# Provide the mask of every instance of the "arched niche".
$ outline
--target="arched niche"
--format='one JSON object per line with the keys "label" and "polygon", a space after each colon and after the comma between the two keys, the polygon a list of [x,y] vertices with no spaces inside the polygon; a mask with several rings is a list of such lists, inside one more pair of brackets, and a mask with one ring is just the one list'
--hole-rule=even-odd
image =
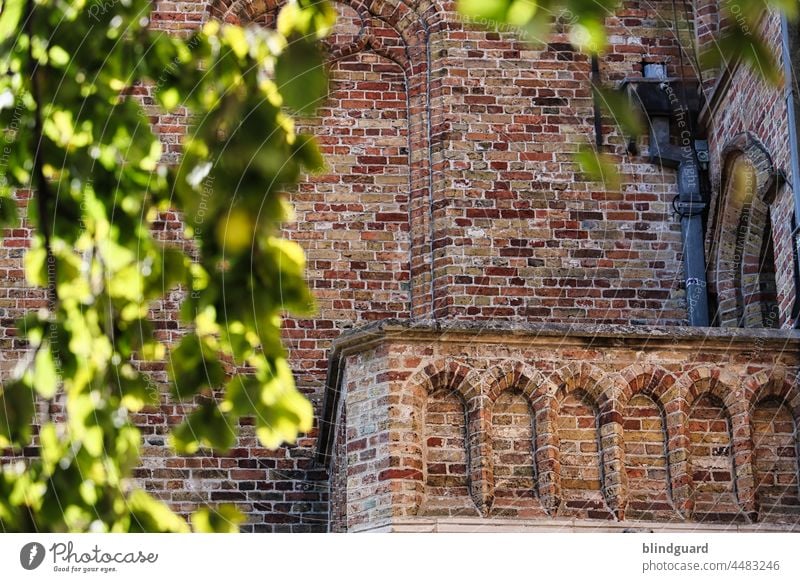
{"label": "arched niche", "polygon": [[698,396],[690,409],[688,430],[690,438],[689,451],[689,472],[693,485],[691,495],[694,522],[728,522],[737,521],[741,518],[736,489],[736,475],[734,462],[731,418],[722,400],[710,392],[706,392]]}
{"label": "arched niche", "polygon": [[662,521],[676,518],[676,513],[672,503],[670,469],[668,461],[666,416],[662,406],[647,393],[641,392],[634,395],[629,401],[623,412],[624,443],[625,453],[624,457],[628,489],[628,504],[626,510],[626,518],[650,521]]}
{"label": "arched niche", "polygon": [[557,423],[560,463],[561,505],[558,510],[558,517],[612,519],[612,514],[606,504],[603,493],[604,478],[599,427],[599,409],[597,404],[588,393],[581,389],[567,391],[562,389],[557,399],[559,406]]}
{"label": "arched niche", "polygon": [[722,327],[775,328],[780,326],[775,277],[775,258],[770,209],[776,186],[776,174],[771,156],[760,142],[751,133],[737,135],[723,150],[724,165],[718,194],[713,203],[710,233],[711,239],[709,263],[712,305],[717,306],[713,315],[714,323]]}
{"label": "arched niche", "polygon": [[494,490],[491,514],[502,517],[541,517],[544,513],[538,500],[537,489],[538,479],[536,461],[536,425],[534,411],[530,401],[517,388],[504,390],[493,402],[491,410],[491,448]]}

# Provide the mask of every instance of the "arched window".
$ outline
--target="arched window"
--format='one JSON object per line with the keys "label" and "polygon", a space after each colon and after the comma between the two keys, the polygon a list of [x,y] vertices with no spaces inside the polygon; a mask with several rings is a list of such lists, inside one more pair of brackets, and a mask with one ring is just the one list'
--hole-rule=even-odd
{"label": "arched window", "polygon": [[709,265],[712,303],[716,309],[713,320],[715,324],[723,327],[774,328],[780,327],[775,276],[775,260],[770,203],[774,194],[775,174],[771,158],[762,145],[751,134],[740,134],[723,151],[724,163],[719,193],[713,202]]}
{"label": "arched window", "polygon": [[714,201],[711,215],[709,275],[712,304],[715,308],[714,324],[724,327],[771,328],[780,327],[775,276],[775,258],[770,203],[774,194],[775,174],[771,158],[763,146],[751,134],[740,134],[723,151],[724,166],[717,197]]}
{"label": "arched window", "polygon": [[779,312],[775,268],[775,258],[772,221],[768,211],[760,237],[756,237],[756,244],[760,242],[760,248],[758,252],[745,255],[742,267],[742,283],[739,300],[743,307],[741,327],[756,328],[779,328]]}

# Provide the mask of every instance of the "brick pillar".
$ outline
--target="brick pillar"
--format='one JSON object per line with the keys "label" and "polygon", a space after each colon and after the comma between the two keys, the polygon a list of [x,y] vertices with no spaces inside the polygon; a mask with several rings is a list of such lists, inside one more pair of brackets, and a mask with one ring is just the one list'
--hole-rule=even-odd
{"label": "brick pillar", "polygon": [[627,476],[625,471],[624,454],[624,442],[622,416],[618,409],[617,401],[609,401],[606,410],[600,413],[600,430],[601,450],[604,482],[603,483],[604,496],[609,507],[618,519],[624,519],[624,511],[627,504]]}
{"label": "brick pillar", "polygon": [[732,443],[734,459],[735,479],[738,500],[742,511],[747,515],[749,520],[754,523],[758,521],[758,510],[756,501],[755,478],[753,468],[753,444],[750,414],[747,401],[743,399],[731,403],[730,410],[732,430]]}
{"label": "brick pillar", "polygon": [[560,476],[561,472],[557,431],[557,415],[551,398],[542,398],[535,404],[535,424],[537,428],[536,441],[536,459],[538,479],[538,491],[541,502],[545,510],[551,515],[555,515],[561,503],[561,491]]}
{"label": "brick pillar", "polygon": [[484,395],[476,394],[467,401],[469,467],[471,495],[481,515],[488,516],[493,501],[494,491],[494,477],[491,467],[491,424],[488,398]]}
{"label": "brick pillar", "polygon": [[668,462],[670,477],[671,494],[674,505],[679,514],[685,518],[691,515],[693,509],[691,497],[692,482],[688,470],[688,454],[690,443],[687,427],[688,423],[688,404],[676,383],[665,395],[666,407],[665,405],[666,421]]}
{"label": "brick pillar", "polygon": [[421,426],[417,399],[412,395],[403,395],[398,388],[402,385],[402,375],[388,370],[393,370],[388,346],[384,345],[348,357],[342,385],[347,406],[345,439],[347,530],[352,531],[386,523],[393,517],[413,515],[422,493],[422,453],[418,440],[412,437]]}

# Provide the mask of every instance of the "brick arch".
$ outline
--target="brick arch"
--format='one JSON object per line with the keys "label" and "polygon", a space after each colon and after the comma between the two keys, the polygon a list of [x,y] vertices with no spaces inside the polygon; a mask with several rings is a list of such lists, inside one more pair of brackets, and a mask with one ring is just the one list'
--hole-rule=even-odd
{"label": "brick arch", "polygon": [[[662,470],[647,468],[647,489],[652,492],[643,511],[648,514],[656,515],[663,519],[672,520],[679,518],[679,514],[674,506],[674,498],[673,491],[681,487],[682,477],[686,472],[685,463],[681,461],[687,454],[688,439],[686,435],[684,410],[675,387],[677,382],[675,376],[662,367],[648,364],[635,364],[619,372],[623,386],[619,399],[620,410],[624,413],[636,396],[645,396],[656,405],[662,433],[663,452],[659,455],[649,450],[636,452],[641,456],[653,457],[664,464],[665,475],[662,482],[660,476],[656,479],[649,474]],[[625,445],[625,454],[622,459],[625,464],[628,490],[625,498],[634,504],[634,497],[643,493],[635,490],[635,483],[631,484],[627,469],[630,460],[627,455],[631,443],[625,438],[624,430],[643,429],[641,418],[623,418],[623,438]],[[628,506],[630,514],[643,508]],[[659,480],[665,488],[662,492],[656,485]],[[653,500],[653,491],[657,490],[657,494]],[[647,446],[638,441],[636,445]],[[641,499],[636,503],[642,507]]]}
{"label": "brick arch", "polygon": [[622,387],[619,399],[619,406],[621,410],[625,408],[632,397],[638,394],[644,394],[650,397],[662,408],[666,422],[668,451],[671,453],[685,450],[687,445],[685,426],[689,408],[686,396],[689,391],[689,384],[680,382],[673,374],[660,366],[635,364],[620,372]]}
{"label": "brick arch", "polygon": [[624,408],[632,397],[638,394],[645,394],[661,404],[665,411],[669,400],[670,392],[676,382],[676,378],[668,371],[661,366],[635,364],[626,368],[619,373],[622,388],[619,392],[619,407]]}
{"label": "brick arch", "polygon": [[496,475],[494,438],[498,429],[494,425],[495,406],[498,398],[507,393],[519,393],[528,405],[530,410],[532,458],[535,489],[538,499],[531,499],[520,508],[521,512],[528,517],[539,514],[552,513],[558,506],[559,493],[557,444],[554,438],[556,418],[552,401],[555,393],[555,387],[548,386],[548,380],[539,372],[524,362],[507,360],[484,372],[474,374],[473,383],[486,389],[483,404],[485,411],[485,437],[482,443],[482,455],[487,461],[486,503],[490,511],[494,509]]}
{"label": "brick arch", "polygon": [[[733,495],[738,505],[738,511],[745,520],[755,521],[754,483],[751,459],[752,455],[752,443],[749,410],[744,388],[740,379],[732,373],[717,367],[701,366],[688,371],[678,380],[678,388],[685,401],[687,418],[691,420],[691,414],[696,404],[705,396],[709,395],[719,401],[729,423],[729,439],[731,450]],[[692,473],[692,444],[688,442],[687,453],[687,471],[685,477],[687,488],[676,502],[687,515],[695,515],[695,508],[692,499],[696,486]]]}
{"label": "brick arch", "polygon": [[750,412],[752,443],[752,466],[754,482],[756,507],[760,520],[769,519],[795,523],[800,509],[800,390],[792,379],[788,378],[784,369],[778,369],[769,374],[763,370],[746,380],[746,391]]}
{"label": "brick arch", "polygon": [[764,371],[758,372],[744,382],[745,397],[751,410],[759,403],[765,399],[772,398],[786,405],[792,413],[796,422],[800,423],[800,389],[797,379],[789,378],[785,369],[778,369],[769,374]]}
{"label": "brick arch", "polygon": [[471,374],[471,368],[461,361],[441,359],[421,365],[407,380],[403,389],[412,395],[414,415],[411,424],[412,429],[415,434],[420,435],[424,434],[424,424],[423,413],[426,401],[432,394],[443,391],[453,394],[457,394],[465,405],[471,400],[467,392],[467,385],[466,380]]}
{"label": "brick arch", "polygon": [[635,395],[640,394],[648,396],[660,407],[665,419],[667,434],[667,447],[669,452],[679,451],[685,448],[684,435],[685,421],[688,409],[684,393],[689,390],[682,387],[674,375],[660,366],[635,364],[623,370],[619,374],[621,381],[621,387],[618,406],[621,412]]}
{"label": "brick arch", "polygon": [[[441,24],[441,13],[435,2],[425,1],[407,2],[403,0],[332,0],[332,2],[350,8],[362,18],[362,28],[355,41],[346,47],[328,46],[334,58],[368,49],[383,51],[389,48],[384,46],[379,29],[392,29],[402,41],[396,48],[401,48],[408,56],[404,60],[408,75],[418,74],[427,70],[427,58],[426,49],[431,32],[438,29]],[[273,26],[279,9],[285,2],[281,0],[213,0],[208,4],[206,12],[209,18],[236,24],[258,23]],[[398,60],[395,54],[391,59]]]}
{"label": "brick arch", "polygon": [[512,360],[507,360],[482,373],[477,380],[487,387],[487,395],[490,401],[494,402],[504,391],[515,388],[527,398],[532,406],[542,407],[540,400],[554,394],[554,387],[548,386],[549,382],[542,374],[524,362]]}
{"label": "brick arch", "polygon": [[[423,365],[407,380],[405,390],[413,395],[413,407],[417,422],[412,424],[412,434],[419,447],[409,448],[404,454],[414,455],[418,450],[419,458],[412,460],[422,471],[418,485],[414,490],[416,511],[428,514],[443,514],[454,511],[459,515],[485,514],[486,502],[484,490],[486,469],[480,448],[480,436],[483,432],[479,401],[475,394],[470,394],[467,379],[472,373],[471,368],[463,362],[451,359],[439,359]],[[430,448],[430,439],[440,436],[431,433],[429,419],[425,417],[428,407],[441,395],[445,395],[444,400],[458,400],[464,420],[463,442],[466,468],[467,487],[472,503],[468,503],[463,497],[454,496],[455,506],[448,506],[447,492],[449,485],[429,487],[430,467],[438,463],[437,452]],[[447,476],[439,475],[442,481],[447,481]],[[440,410],[436,414],[448,413]],[[458,413],[450,410],[451,415]]]}
{"label": "brick arch", "polygon": [[775,263],[771,251],[772,231],[770,217],[770,206],[776,191],[777,174],[771,155],[763,144],[752,134],[748,132],[736,135],[724,148],[721,155],[724,162],[721,181],[714,187],[719,193],[712,214],[710,261],[712,287],[715,291],[718,305],[716,320],[723,327],[777,327],[777,308],[773,281],[768,274],[774,271],[774,263],[763,271],[765,261]]}
{"label": "brick arch", "polygon": [[426,396],[436,391],[446,390],[452,392],[457,392],[466,402],[471,398],[466,380],[472,375],[472,369],[464,362],[452,359],[441,359],[421,365],[409,378],[405,384],[413,390],[421,388]]}
{"label": "brick arch", "polygon": [[721,400],[732,417],[744,411],[743,400],[744,393],[741,381],[733,374],[718,367],[700,366],[685,372],[678,380],[677,386],[684,398],[688,409],[695,403],[697,399],[707,393],[711,394]]}
{"label": "brick arch", "polygon": [[262,15],[273,13],[279,8],[280,0],[213,0],[206,6],[206,13],[212,19],[227,23],[240,25],[252,22],[257,22]]}
{"label": "brick arch", "polygon": [[[586,362],[574,362],[554,372],[549,381],[556,391],[552,407],[557,428],[553,440],[557,444],[561,502],[558,515],[610,519],[619,519],[624,517],[626,487],[625,483],[622,434],[622,420],[618,397],[622,389],[618,378]],[[587,404],[594,408],[596,431],[597,455],[601,493],[600,500],[587,492],[570,501],[569,496],[575,496],[575,491],[568,494],[567,483],[591,489],[595,485],[591,476],[594,468],[588,468],[590,476],[585,484],[575,483],[575,475],[564,475],[571,465],[565,462],[572,453],[566,453],[562,434],[564,430],[560,425],[573,420],[563,412],[564,402],[571,397],[576,401],[572,404],[585,413]],[[586,441],[585,444],[571,443],[570,448],[591,448],[589,437],[591,427],[582,425],[589,417],[577,417],[576,436]]]}
{"label": "brick arch", "polygon": [[409,45],[403,34],[403,29],[398,28],[391,22],[369,12],[361,5],[356,9],[348,2],[339,2],[343,6],[347,6],[356,11],[361,19],[361,29],[353,42],[343,45],[338,45],[333,42],[324,41],[331,61],[336,61],[361,52],[370,51],[399,65],[405,73],[407,86],[414,77],[415,67],[428,57],[420,51],[421,46]]}
{"label": "brick arch", "polygon": [[618,378],[586,362],[574,362],[555,371],[549,379],[549,386],[558,391],[563,390],[565,395],[577,390],[585,392],[594,402],[600,412],[600,425],[609,422],[620,422],[619,397],[623,389]]}

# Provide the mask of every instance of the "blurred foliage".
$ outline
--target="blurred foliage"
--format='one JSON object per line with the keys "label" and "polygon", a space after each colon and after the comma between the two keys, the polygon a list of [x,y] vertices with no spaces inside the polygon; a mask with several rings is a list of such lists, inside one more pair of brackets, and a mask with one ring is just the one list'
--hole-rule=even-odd
{"label": "blurred foliage", "polygon": [[[3,132],[0,203],[3,227],[17,224],[13,191],[33,191],[27,214],[36,234],[24,264],[28,283],[46,289],[48,306],[18,322],[18,334],[29,343],[28,355],[0,390],[0,450],[39,446],[35,459],[5,463],[0,474],[0,531],[189,531],[187,522],[131,483],[132,470],[138,466],[141,436],[129,415],[160,401],[158,386],[135,362],[167,359],[172,395],[194,410],[170,437],[175,449],[188,454],[207,446],[222,452],[234,444],[240,416],[254,417],[259,438],[268,448],[292,441],[312,428],[312,406],[295,386],[280,339],[281,313],[310,314],[313,300],[304,280],[304,254],[296,244],[280,237],[280,225],[292,215],[282,191],[307,170],[318,170],[322,159],[312,138],[296,134],[291,112],[308,113],[327,91],[319,40],[328,34],[336,16],[328,4],[318,0],[292,0],[280,13],[277,31],[212,22],[186,40],[148,29],[151,2],[144,0],[92,3],[82,0],[0,0],[0,128]],[[184,110],[197,123],[188,130],[180,163],[168,165],[139,96],[149,86],[162,113]],[[189,332],[169,354],[147,319],[149,307],[179,286],[187,293],[180,314]],[[190,521],[196,531],[232,531],[243,517],[233,507],[200,510]],[[160,211],[177,210],[184,219],[186,244],[165,244],[154,239],[151,228]],[[55,402],[64,403],[64,422],[44,422],[32,444],[36,411]]]}
{"label": "blurred foliage", "polygon": [[[522,37],[533,42],[543,42],[556,22],[566,26],[570,41],[576,49],[588,54],[602,54],[607,47],[605,19],[613,14],[622,4],[622,0],[458,0],[459,9],[464,16],[478,24],[491,28],[511,27],[519,31]],[[744,62],[770,83],[778,84],[783,79],[773,51],[759,33],[760,23],[766,10],[777,9],[793,19],[797,18],[800,5],[797,0],[726,0],[719,3],[720,19],[727,23],[721,36],[700,55],[698,66],[711,68],[738,61]],[[619,172],[607,154],[603,154],[588,144],[580,149],[577,160],[585,174],[612,189],[618,187],[620,180]],[[598,102],[615,121],[628,138],[636,137],[640,130],[633,107],[627,100],[616,97],[608,88],[594,87]]]}

